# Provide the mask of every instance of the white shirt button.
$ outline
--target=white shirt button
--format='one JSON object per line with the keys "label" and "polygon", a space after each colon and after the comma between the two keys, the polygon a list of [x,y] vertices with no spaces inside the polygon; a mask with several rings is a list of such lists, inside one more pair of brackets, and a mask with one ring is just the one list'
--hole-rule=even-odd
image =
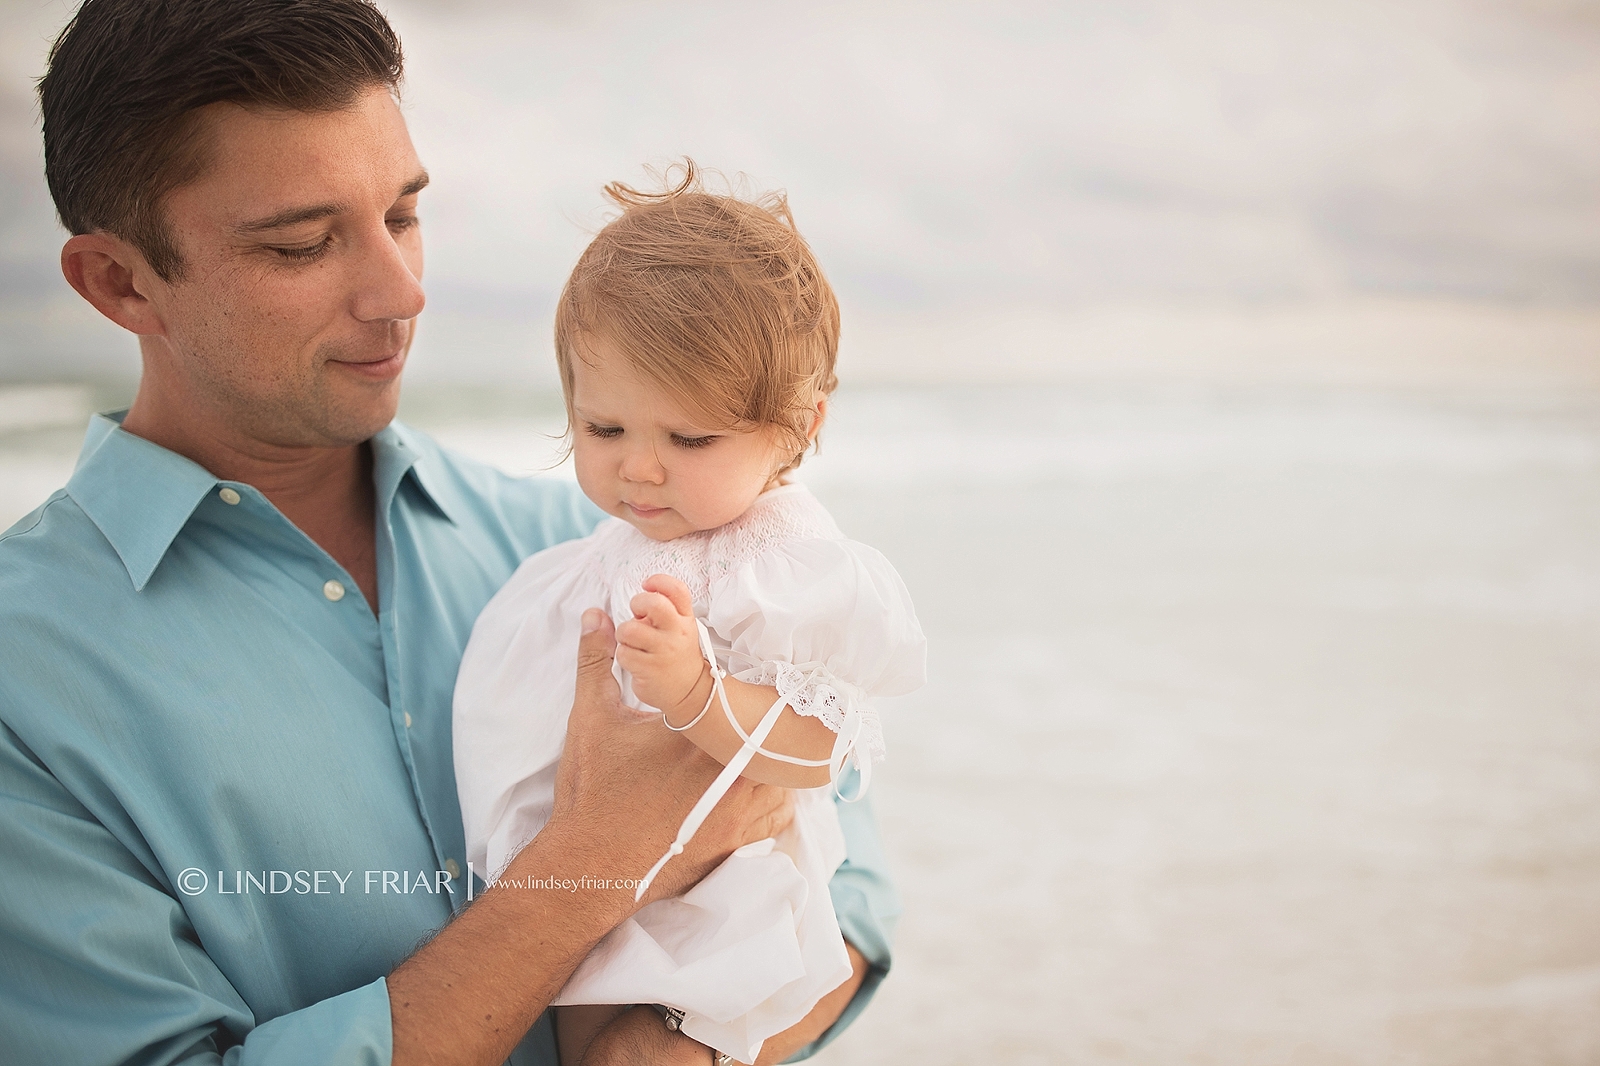
{"label": "white shirt button", "polygon": [[219,490],[218,494],[223,503],[230,505],[236,505],[241,501],[241,496],[236,490],[231,487],[224,487]]}
{"label": "white shirt button", "polygon": [[337,580],[328,580],[323,587],[323,592],[326,598],[330,601],[336,602],[340,600],[344,597],[346,591],[343,585]]}
{"label": "white shirt button", "polygon": [[404,723],[406,728],[412,728],[412,717],[407,711],[404,715]]}
{"label": "white shirt button", "polygon": [[460,866],[454,858],[446,860],[444,868],[453,880],[460,877],[461,871]]}

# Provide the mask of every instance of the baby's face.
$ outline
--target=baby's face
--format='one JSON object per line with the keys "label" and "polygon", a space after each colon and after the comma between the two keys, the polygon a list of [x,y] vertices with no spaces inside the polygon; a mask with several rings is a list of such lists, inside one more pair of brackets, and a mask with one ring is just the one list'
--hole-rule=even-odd
{"label": "baby's face", "polygon": [[739,517],[771,482],[786,458],[779,453],[777,432],[768,426],[741,433],[699,425],[682,407],[632,370],[623,356],[602,338],[585,337],[583,358],[573,358],[574,460],[579,484],[590,499],[608,513],[621,518],[655,540],[669,540],[691,532],[715,528]]}

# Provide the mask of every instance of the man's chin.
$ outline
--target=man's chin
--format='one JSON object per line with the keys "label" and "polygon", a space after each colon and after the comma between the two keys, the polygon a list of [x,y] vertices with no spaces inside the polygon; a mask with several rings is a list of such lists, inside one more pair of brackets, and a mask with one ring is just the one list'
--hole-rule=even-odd
{"label": "man's chin", "polygon": [[358,388],[335,388],[327,390],[325,403],[317,414],[318,428],[331,446],[346,446],[363,443],[389,425],[397,415],[400,393],[400,377],[396,376],[389,381],[364,385]]}

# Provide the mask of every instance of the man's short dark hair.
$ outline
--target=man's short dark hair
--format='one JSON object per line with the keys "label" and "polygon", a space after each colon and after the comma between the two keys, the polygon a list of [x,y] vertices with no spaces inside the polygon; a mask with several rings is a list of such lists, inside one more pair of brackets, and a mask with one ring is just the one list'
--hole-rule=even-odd
{"label": "man's short dark hair", "polygon": [[107,231],[138,247],[159,277],[169,281],[181,275],[183,264],[161,205],[170,191],[199,177],[206,163],[197,108],[226,100],[250,107],[313,112],[338,111],[377,85],[397,89],[404,69],[400,41],[385,18],[369,0],[85,0],[51,49],[48,71],[38,85],[43,119],[46,177],[62,224],[74,234]]}

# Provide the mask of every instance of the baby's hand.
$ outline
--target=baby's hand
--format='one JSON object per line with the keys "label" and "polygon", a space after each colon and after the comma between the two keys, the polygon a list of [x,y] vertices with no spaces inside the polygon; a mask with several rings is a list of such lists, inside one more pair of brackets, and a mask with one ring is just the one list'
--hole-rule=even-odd
{"label": "baby's hand", "polygon": [[[642,702],[670,713],[692,698],[708,667],[701,653],[690,591],[682,581],[659,573],[643,582],[643,591],[629,603],[635,617],[617,627],[617,661],[632,677],[633,691]],[[687,714],[698,713],[698,705]]]}

